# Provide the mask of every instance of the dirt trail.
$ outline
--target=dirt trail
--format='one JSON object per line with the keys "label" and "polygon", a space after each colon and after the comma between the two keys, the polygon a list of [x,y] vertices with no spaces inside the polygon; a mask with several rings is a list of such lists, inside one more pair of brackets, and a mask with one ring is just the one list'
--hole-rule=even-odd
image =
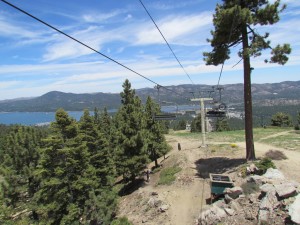
{"label": "dirt trail", "polygon": [[274,134],[267,136],[264,137],[259,139],[258,142],[261,140],[267,139],[280,136],[285,135],[293,131],[291,130],[289,131],[285,131]]}
{"label": "dirt trail", "polygon": [[[207,207],[205,200],[210,197],[210,188],[208,179],[204,179],[199,175],[199,171],[205,170],[207,173],[223,167],[234,168],[242,163],[241,159],[245,159],[245,142],[236,143],[240,148],[230,155],[226,152],[222,154],[208,152],[207,148],[200,148],[201,141],[191,138],[166,135],[167,140],[172,147],[171,152],[167,155],[167,159],[160,158],[159,162],[163,167],[167,167],[178,164],[183,170],[176,174],[177,178],[174,184],[169,186],[162,185],[156,186],[159,178],[159,173],[151,174],[150,181],[133,193],[125,197],[122,201],[121,206],[125,209],[119,214],[126,216],[132,221],[134,225],[155,225],[159,224],[164,225],[193,225],[199,216],[201,209]],[[299,163],[300,155],[300,151],[292,151],[276,147],[262,143],[256,141],[255,145],[256,157],[262,157],[268,150],[281,150],[289,159],[278,161],[274,161],[278,169],[282,171],[287,178],[295,181],[300,182],[300,168]],[[161,200],[170,206],[165,213],[159,213],[157,208],[153,209],[155,211],[148,211],[144,209],[151,196],[154,191]],[[274,137],[282,135],[289,132],[281,132],[270,136]],[[177,150],[178,143],[181,143],[181,151]],[[148,166],[153,167],[153,163]],[[219,143],[209,143],[212,144],[221,144]]]}

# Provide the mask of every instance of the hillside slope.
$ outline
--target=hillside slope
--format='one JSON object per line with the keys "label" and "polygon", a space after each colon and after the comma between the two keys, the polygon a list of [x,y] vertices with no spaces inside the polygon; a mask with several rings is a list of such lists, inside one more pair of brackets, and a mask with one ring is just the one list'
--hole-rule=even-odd
{"label": "hillside slope", "polygon": [[[27,99],[16,99],[0,101],[0,111],[5,112],[21,111],[25,112],[42,111],[48,112],[55,111],[61,107],[69,111],[81,111],[85,109],[93,110],[95,107],[102,108],[106,107],[109,109],[119,108],[120,104],[120,97],[119,93],[109,93],[77,94],[54,91],[38,97]],[[252,84],[253,101],[253,105],[266,106],[300,105],[300,81],[285,81],[287,82],[262,84]],[[208,97],[210,91],[212,97],[219,101],[220,99],[219,91],[211,92],[215,89],[208,85],[193,85],[183,84],[185,85],[171,86],[166,87],[174,92],[172,92],[160,87],[159,97],[161,102],[171,102],[179,104],[189,104],[188,99],[194,97]],[[243,84],[228,84],[221,87],[225,89],[221,93],[221,101],[226,103],[227,105],[237,107],[242,107],[243,103]],[[138,95],[144,103],[149,95],[155,100],[158,101],[158,93],[157,89],[151,88],[136,89],[137,96]]]}

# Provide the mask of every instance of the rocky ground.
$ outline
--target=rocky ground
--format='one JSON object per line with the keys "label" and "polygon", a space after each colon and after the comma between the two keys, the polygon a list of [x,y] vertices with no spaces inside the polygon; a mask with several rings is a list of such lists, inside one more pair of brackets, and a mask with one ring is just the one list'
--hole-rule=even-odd
{"label": "rocky ground", "polygon": [[[300,197],[296,197],[298,190],[297,182],[300,182],[300,169],[299,165],[300,151],[291,151],[284,149],[279,149],[272,146],[256,142],[255,147],[257,157],[262,157],[265,153],[271,149],[276,149],[281,151],[287,156],[286,160],[274,161],[278,169],[283,176],[282,179],[277,179],[262,177],[250,178],[250,176],[244,178],[240,176],[241,169],[245,164],[245,143],[234,143],[237,145],[230,148],[215,148],[221,144],[230,146],[230,143],[209,143],[207,148],[200,147],[200,140],[190,138],[168,135],[167,139],[173,150],[167,155],[166,159],[162,158],[159,161],[162,168],[177,165],[183,169],[176,176],[176,181],[171,185],[157,185],[159,178],[159,172],[150,175],[150,182],[142,182],[139,188],[122,197],[119,206],[118,216],[125,216],[135,225],[141,224],[154,225],[171,225],[216,224],[220,223],[225,224],[274,224],[293,224],[289,218],[289,209],[294,202],[300,201]],[[228,193],[226,199],[221,199],[210,205],[210,186],[209,173],[223,173],[229,175],[238,189],[245,183],[255,184],[257,188],[250,194],[238,190],[232,191],[234,194]],[[181,143],[181,151],[177,151],[177,143]],[[289,190],[290,194],[284,193],[279,190]],[[296,213],[299,209],[295,208]],[[154,166],[151,163],[149,167]],[[217,215],[215,218],[211,215]]]}

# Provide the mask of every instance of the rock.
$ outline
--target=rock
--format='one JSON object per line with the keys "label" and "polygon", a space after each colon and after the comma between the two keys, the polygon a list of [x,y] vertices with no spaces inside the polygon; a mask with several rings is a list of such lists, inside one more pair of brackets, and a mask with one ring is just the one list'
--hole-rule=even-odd
{"label": "rock", "polygon": [[156,192],[152,192],[151,195],[154,196],[158,195],[158,193]]}
{"label": "rock", "polygon": [[224,208],[224,211],[228,214],[226,215],[233,216],[235,212],[235,210],[228,208]]}
{"label": "rock", "polygon": [[240,187],[235,187],[231,188],[226,188],[224,191],[225,196],[227,194],[230,198],[235,199],[239,197],[239,194],[240,196],[243,192],[242,188]]}
{"label": "rock", "polygon": [[165,204],[163,206],[162,204],[159,208],[159,211],[162,212],[164,212],[169,209],[169,205]]}
{"label": "rock", "polygon": [[259,213],[258,218],[260,222],[260,224],[269,224],[270,212],[268,210],[262,209],[258,211],[260,212]]}
{"label": "rock", "polygon": [[281,171],[280,171],[277,169],[269,168],[263,176],[264,177],[268,179],[275,180],[284,180],[285,178]]}
{"label": "rock", "polygon": [[215,202],[214,201],[214,205],[215,205],[220,208],[225,208],[226,206],[225,202],[223,201],[225,200],[219,200]]}
{"label": "rock", "polygon": [[161,204],[161,200],[154,198],[150,198],[147,203],[150,207],[158,207],[159,204]]}
{"label": "rock", "polygon": [[251,165],[246,168],[248,174],[255,174],[259,169],[255,166],[256,165],[252,163]]}
{"label": "rock", "polygon": [[236,210],[234,211],[238,211],[242,209],[242,207],[238,202],[234,201],[233,200],[230,204],[231,209]]}
{"label": "rock", "polygon": [[258,185],[262,185],[266,183],[267,183],[267,181],[265,177],[257,175],[252,175],[254,176],[251,176],[247,178],[247,182],[254,183]]}
{"label": "rock", "polygon": [[230,204],[228,203],[232,202],[233,199],[227,194],[225,194],[225,200],[226,204]]}
{"label": "rock", "polygon": [[296,191],[296,189],[292,184],[288,183],[284,184],[282,184],[274,185],[275,189],[277,193],[280,198],[287,198],[295,195]]}
{"label": "rock", "polygon": [[212,207],[201,213],[199,218],[198,221],[201,224],[215,224],[220,221],[227,216],[226,212],[222,209],[215,205],[212,206]]}
{"label": "rock", "polygon": [[262,191],[260,192],[267,193],[275,190],[275,188],[273,184],[269,184],[268,183],[264,184],[258,188]]}
{"label": "rock", "polygon": [[259,208],[262,210],[268,210],[269,212],[273,212],[273,208],[274,210],[280,203],[277,198],[276,195],[275,189],[274,191],[273,191],[266,193],[266,196],[261,200]]}
{"label": "rock", "polygon": [[248,197],[249,203],[252,203],[250,204],[257,202],[257,196],[254,194],[250,194]]}
{"label": "rock", "polygon": [[296,197],[296,198],[293,204],[290,205],[289,210],[289,214],[291,217],[291,219],[294,223],[299,224],[300,224],[300,195],[299,193]]}

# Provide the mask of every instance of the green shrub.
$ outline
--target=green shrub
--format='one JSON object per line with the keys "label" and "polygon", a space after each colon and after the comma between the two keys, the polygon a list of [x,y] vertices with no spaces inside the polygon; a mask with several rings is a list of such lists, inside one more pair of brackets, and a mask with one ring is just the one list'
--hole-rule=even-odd
{"label": "green shrub", "polygon": [[260,174],[263,174],[268,170],[266,169],[273,168],[275,169],[276,167],[275,165],[270,158],[264,157],[266,158],[261,159],[260,161],[255,163],[255,164],[259,170],[260,172]]}
{"label": "green shrub", "polygon": [[122,217],[117,219],[116,219],[112,221],[111,225],[132,225],[131,221],[130,223],[129,221],[126,217]]}
{"label": "green shrub", "polygon": [[158,182],[158,185],[170,185],[174,180],[175,182],[176,177],[174,175],[182,170],[181,169],[181,168],[177,166],[173,166],[173,167],[166,168],[162,170],[160,174],[160,178]]}

